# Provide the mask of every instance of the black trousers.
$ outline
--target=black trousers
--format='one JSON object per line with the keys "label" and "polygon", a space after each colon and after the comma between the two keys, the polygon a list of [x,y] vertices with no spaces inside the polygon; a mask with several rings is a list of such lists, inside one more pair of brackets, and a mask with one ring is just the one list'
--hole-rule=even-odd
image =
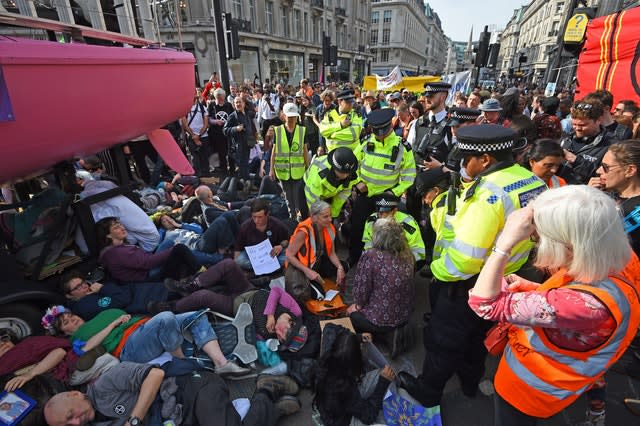
{"label": "black trousers", "polygon": [[188,137],[187,141],[192,160],[192,164],[198,177],[205,177],[210,176],[210,171],[209,158],[211,151],[208,136],[201,140],[201,146],[196,145],[192,138]]}
{"label": "black trousers", "polygon": [[449,283],[435,280],[431,285],[438,287],[429,293],[437,299],[432,303],[432,316],[424,332],[424,343],[427,350],[423,364],[423,369],[421,377],[422,391],[418,396],[421,403],[428,407],[439,405],[445,385],[454,374],[458,374],[461,381],[463,392],[468,395],[475,394],[479,382],[484,375],[486,351],[483,340],[492,323],[482,319],[468,306],[468,290],[474,286],[477,275],[467,280]]}
{"label": "black trousers", "polygon": [[357,263],[362,253],[364,246],[362,239],[363,234],[367,218],[375,211],[375,201],[365,195],[358,195],[354,201],[352,208],[352,213],[350,222],[351,226],[349,238],[349,264],[352,266]]}
{"label": "black trousers", "polygon": [[291,218],[296,220],[296,210],[299,210],[303,220],[309,216],[309,211],[304,191],[305,185],[303,179],[290,179],[280,181],[285,192],[289,208]]}
{"label": "black trousers", "polygon": [[197,272],[199,268],[198,262],[190,249],[183,244],[177,244],[171,249],[171,253],[165,263],[163,270],[165,276],[175,279],[180,279],[185,278]]}
{"label": "black trousers", "polygon": [[524,426],[535,426],[537,423],[537,418],[533,417],[521,412],[506,401],[496,392],[494,395],[494,426],[509,426],[513,425]]}

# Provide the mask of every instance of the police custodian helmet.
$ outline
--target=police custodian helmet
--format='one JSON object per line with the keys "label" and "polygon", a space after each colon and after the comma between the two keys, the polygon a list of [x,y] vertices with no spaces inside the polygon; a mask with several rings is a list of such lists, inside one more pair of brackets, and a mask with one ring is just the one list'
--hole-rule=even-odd
{"label": "police custodian helmet", "polygon": [[338,147],[330,152],[328,155],[328,161],[332,168],[336,171],[343,173],[352,173],[356,171],[358,167],[358,161],[355,155],[352,150],[346,147]]}

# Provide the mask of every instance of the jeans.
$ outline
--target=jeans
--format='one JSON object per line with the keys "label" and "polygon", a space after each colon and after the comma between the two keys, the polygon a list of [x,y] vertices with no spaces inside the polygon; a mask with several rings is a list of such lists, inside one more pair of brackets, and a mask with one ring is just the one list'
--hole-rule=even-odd
{"label": "jeans", "polygon": [[[249,271],[253,271],[252,265],[246,252],[244,249],[238,256],[235,260],[238,265],[239,265],[241,269]],[[286,251],[284,248],[277,258],[281,268],[283,267],[286,260]]]}
{"label": "jeans", "polygon": [[[182,329],[194,318],[195,312],[188,312],[180,314],[174,314],[170,312],[161,312],[135,330],[127,340],[124,346],[120,357],[121,361],[128,361],[140,363],[145,363],[159,356],[165,352],[172,352],[179,348],[184,339]],[[202,315],[193,323],[189,329],[199,350],[208,342],[218,339],[206,316]]]}
{"label": "jeans", "polygon": [[212,222],[199,241],[197,245],[198,250],[208,253],[217,253],[221,250],[226,250],[234,244],[235,240],[235,236],[238,230],[239,226],[234,212],[230,211],[222,214]]}

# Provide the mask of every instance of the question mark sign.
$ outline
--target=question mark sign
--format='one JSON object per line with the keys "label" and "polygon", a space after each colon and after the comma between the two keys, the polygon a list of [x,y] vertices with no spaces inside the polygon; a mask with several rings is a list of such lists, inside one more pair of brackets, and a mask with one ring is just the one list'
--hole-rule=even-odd
{"label": "question mark sign", "polygon": [[580,24],[584,19],[584,15],[580,14],[581,15],[576,15],[576,28],[578,28]]}

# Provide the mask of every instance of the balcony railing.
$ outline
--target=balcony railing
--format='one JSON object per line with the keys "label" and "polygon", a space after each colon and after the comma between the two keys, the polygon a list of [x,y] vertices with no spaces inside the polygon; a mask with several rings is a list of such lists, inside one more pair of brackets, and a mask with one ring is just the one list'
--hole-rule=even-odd
{"label": "balcony railing", "polygon": [[344,8],[336,7],[335,10],[335,15],[338,16],[342,17],[346,17],[346,11]]}
{"label": "balcony railing", "polygon": [[315,8],[318,8],[323,9],[324,7],[324,0],[311,0],[311,6]]}
{"label": "balcony railing", "polygon": [[365,52],[365,45],[358,45],[358,52]]}

